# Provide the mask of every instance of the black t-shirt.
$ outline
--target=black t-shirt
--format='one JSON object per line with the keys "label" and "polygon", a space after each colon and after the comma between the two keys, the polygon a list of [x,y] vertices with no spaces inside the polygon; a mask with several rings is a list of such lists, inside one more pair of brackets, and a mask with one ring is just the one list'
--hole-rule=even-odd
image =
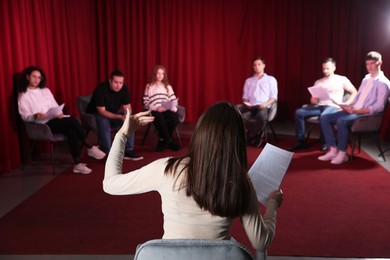
{"label": "black t-shirt", "polygon": [[130,104],[131,102],[130,94],[127,86],[123,85],[122,89],[120,91],[116,92],[111,89],[108,81],[100,84],[96,87],[94,91],[90,102],[87,108],[87,113],[97,113],[97,107],[105,107],[106,111],[110,112],[115,113],[124,105]]}

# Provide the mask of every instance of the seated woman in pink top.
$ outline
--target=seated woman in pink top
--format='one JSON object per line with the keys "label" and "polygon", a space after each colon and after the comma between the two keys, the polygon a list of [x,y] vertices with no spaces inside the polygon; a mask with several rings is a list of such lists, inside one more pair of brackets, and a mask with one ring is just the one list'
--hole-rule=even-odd
{"label": "seated woman in pink top", "polygon": [[244,123],[240,113],[234,105],[227,102],[221,102],[212,106],[204,112],[196,124],[190,144],[188,153],[184,156],[175,158],[163,158],[155,161],[141,168],[126,174],[122,174],[122,161],[126,137],[134,132],[137,127],[148,123],[154,119],[145,112],[127,117],[123,126],[116,135],[106,163],[103,185],[104,192],[114,195],[138,194],[153,191],[159,192],[162,200],[162,209],[164,216],[164,232],[163,239],[231,239],[230,232],[234,218],[239,217],[243,227],[253,247],[264,254],[274,237],[276,221],[276,211],[283,201],[283,195],[281,191],[274,191],[269,196],[264,216],[261,215],[254,187],[247,173],[248,169]]}

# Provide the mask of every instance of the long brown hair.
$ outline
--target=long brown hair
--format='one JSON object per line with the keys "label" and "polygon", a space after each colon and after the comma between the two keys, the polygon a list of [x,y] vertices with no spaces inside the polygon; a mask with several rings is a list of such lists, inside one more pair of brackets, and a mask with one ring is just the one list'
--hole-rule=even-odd
{"label": "long brown hair", "polygon": [[168,85],[170,85],[168,78],[167,72],[164,66],[160,65],[156,65],[158,66],[155,66],[151,75],[149,79],[149,85],[150,85],[157,81],[157,76],[156,76],[159,69],[162,69],[164,73],[164,77],[162,81],[162,82],[167,90]]}
{"label": "long brown hair", "polygon": [[[196,124],[187,155],[179,158],[172,158],[169,160],[165,170],[165,174],[172,174],[177,176],[186,172],[186,176],[180,186],[186,189],[187,196],[192,196],[196,202],[201,208],[209,211],[214,215],[225,217],[235,217],[241,215],[247,208],[250,194],[249,183],[249,178],[247,174],[247,157],[244,124],[240,113],[236,107],[232,104],[227,102],[219,102],[208,109],[204,112]],[[189,160],[182,172],[177,173],[177,169],[180,162],[188,156]]]}

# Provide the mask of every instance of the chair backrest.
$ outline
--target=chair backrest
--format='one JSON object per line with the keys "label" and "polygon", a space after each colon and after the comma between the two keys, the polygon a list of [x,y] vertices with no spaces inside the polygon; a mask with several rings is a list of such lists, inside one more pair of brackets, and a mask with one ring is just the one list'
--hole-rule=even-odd
{"label": "chair backrest", "polygon": [[184,122],[186,114],[186,108],[183,106],[178,106],[178,110],[177,111],[179,122],[182,123]]}
{"label": "chair backrest", "polygon": [[179,260],[185,259],[190,260],[200,260],[204,259],[211,260],[245,260],[254,258],[248,249],[233,240],[214,240],[192,239],[157,239],[148,241],[138,246],[134,259],[135,260],[156,260],[160,259]]}
{"label": "chair backrest", "polygon": [[81,113],[85,114],[89,103],[91,99],[92,96],[91,95],[88,95],[84,96],[78,96],[77,99],[77,104],[80,115]]}
{"label": "chair backrest", "polygon": [[88,95],[84,96],[78,96],[77,99],[77,105],[80,115],[81,123],[84,128],[89,131],[90,130],[97,131],[97,126],[95,118],[92,114],[88,114],[86,111],[89,103],[92,97],[91,95]]}

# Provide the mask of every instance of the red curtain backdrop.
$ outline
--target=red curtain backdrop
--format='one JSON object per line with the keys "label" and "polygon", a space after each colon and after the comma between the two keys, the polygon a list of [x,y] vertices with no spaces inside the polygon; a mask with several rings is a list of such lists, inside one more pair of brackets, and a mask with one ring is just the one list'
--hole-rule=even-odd
{"label": "red curtain backdrop", "polygon": [[[317,0],[183,0],[64,0],[60,1],[44,0],[0,0],[0,114],[0,174],[20,166],[22,148],[29,144],[20,139],[20,124],[18,124],[14,91],[14,75],[29,65],[41,66],[47,74],[49,87],[59,102],[66,102],[66,112],[77,116],[76,99],[78,95],[90,94],[99,82],[107,79],[110,72],[117,67],[126,74],[125,80],[131,91],[133,108],[138,112],[141,108],[141,99],[146,82],[155,64],[163,64],[166,68],[172,85],[182,105],[187,106],[187,122],[195,122],[204,109],[217,101],[224,100],[240,103],[244,79],[252,74],[251,59],[260,54],[266,59],[266,72],[276,77],[279,85],[279,108],[277,120],[293,120],[294,110],[309,100],[308,88],[321,76],[321,61],[330,56],[337,60],[337,73],[346,75],[357,88],[365,72],[363,56],[372,49],[382,53],[384,61],[383,70],[390,77],[390,0]],[[389,131],[389,120],[387,115],[383,129],[383,138]]]}

